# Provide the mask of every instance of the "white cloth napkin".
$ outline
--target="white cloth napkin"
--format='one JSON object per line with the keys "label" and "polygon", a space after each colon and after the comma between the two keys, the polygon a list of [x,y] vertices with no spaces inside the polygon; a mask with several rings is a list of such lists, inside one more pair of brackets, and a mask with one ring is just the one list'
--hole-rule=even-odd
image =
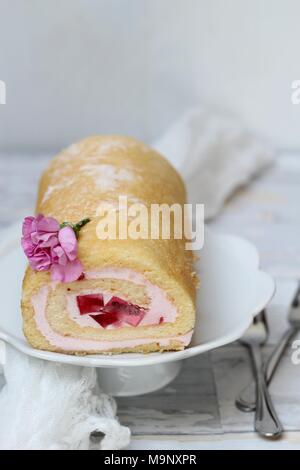
{"label": "white cloth napkin", "polygon": [[[116,405],[114,400],[98,390],[96,374],[96,369],[87,367],[80,367],[50,362],[32,358],[21,353],[10,346],[7,346],[4,367],[5,384],[0,395],[0,449],[36,449],[82,450],[89,449],[121,449],[127,446],[130,440],[130,432],[128,428],[120,425],[116,417]],[[92,432],[98,432],[103,434],[103,438],[95,439],[90,438]]]}
{"label": "white cloth napkin", "polygon": [[272,163],[274,158],[272,149],[267,145],[249,133],[238,120],[230,116],[218,114],[204,108],[196,108],[188,111],[154,144],[154,148],[167,157],[182,175],[186,183],[190,203],[201,203],[205,205],[205,217],[207,221],[217,214],[222,207],[226,199],[239,187],[250,181],[253,176]]}
{"label": "white cloth napkin", "polygon": [[[7,355],[4,366],[5,383],[0,394],[0,449],[123,449],[129,444],[130,432],[128,428],[120,425],[116,416],[116,405],[114,400],[97,390],[96,369],[64,365],[43,361],[26,356],[7,346]],[[181,173],[186,181],[191,202],[205,204],[206,218],[210,218],[218,212],[227,197],[239,186],[246,183],[258,172],[272,162],[273,156],[268,147],[249,134],[235,119],[218,115],[204,109],[196,109],[188,112],[155,143],[154,147],[168,158]],[[96,431],[102,433],[104,437],[96,439],[91,438],[91,433]]]}

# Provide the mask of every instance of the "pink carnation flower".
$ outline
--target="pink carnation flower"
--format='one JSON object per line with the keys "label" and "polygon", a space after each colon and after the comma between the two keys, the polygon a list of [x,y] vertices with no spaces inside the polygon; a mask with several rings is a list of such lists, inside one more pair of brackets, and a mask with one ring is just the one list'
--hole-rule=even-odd
{"label": "pink carnation flower", "polygon": [[23,223],[21,244],[26,255],[33,270],[38,271],[50,271],[52,280],[64,282],[71,282],[77,280],[81,275],[83,271],[82,265],[77,258],[78,250],[77,239],[74,231],[69,225],[61,228],[57,220],[51,217],[46,217],[41,214],[36,217],[26,217]]}

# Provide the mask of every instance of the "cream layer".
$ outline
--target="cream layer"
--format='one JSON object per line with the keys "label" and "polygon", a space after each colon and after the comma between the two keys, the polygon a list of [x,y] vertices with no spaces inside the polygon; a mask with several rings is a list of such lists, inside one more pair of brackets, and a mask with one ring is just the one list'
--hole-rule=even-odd
{"label": "cream layer", "polygon": [[[129,281],[144,288],[150,301],[145,315],[138,326],[143,326],[160,324],[162,322],[167,323],[171,323],[175,321],[177,312],[175,307],[168,298],[164,291],[150,282],[141,274],[135,272],[127,268],[105,268],[98,271],[85,272],[85,280],[98,279],[115,279]],[[77,305],[76,298],[78,294],[67,294],[67,307],[68,313],[71,319],[81,326],[87,326],[99,329],[103,328],[97,323],[88,315],[81,315]],[[114,294],[111,292],[100,291],[96,289],[81,290],[80,295],[91,294],[103,294],[105,304]],[[118,328],[118,326],[110,325],[108,329]]]}
{"label": "cream layer", "polygon": [[[37,294],[32,297],[32,304],[34,309],[35,319],[38,328],[51,345],[67,351],[92,351],[99,350],[99,352],[114,349],[131,348],[142,345],[157,343],[162,347],[166,347],[173,341],[179,341],[184,348],[190,343],[193,332],[193,330],[185,334],[172,337],[162,338],[142,338],[126,340],[111,341],[95,340],[66,337],[54,331],[48,321],[46,314],[46,308],[49,291],[49,286],[43,286]],[[161,316],[163,316],[165,322],[174,322],[176,317],[176,308],[170,301],[164,291],[151,283],[140,274],[128,269],[116,268],[106,268],[102,270],[85,273],[85,279],[91,279],[102,278],[124,279],[144,286],[150,301],[149,309],[139,326],[158,324]],[[79,323],[78,307],[69,297],[68,304],[69,314],[74,320],[74,315]],[[87,326],[86,320],[83,320],[82,326]]]}

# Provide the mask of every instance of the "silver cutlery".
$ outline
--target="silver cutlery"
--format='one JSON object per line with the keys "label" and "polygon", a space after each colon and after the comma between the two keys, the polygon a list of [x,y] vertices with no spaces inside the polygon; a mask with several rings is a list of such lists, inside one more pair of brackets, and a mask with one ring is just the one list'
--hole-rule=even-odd
{"label": "silver cutlery", "polygon": [[263,368],[261,346],[266,342],[268,335],[268,331],[265,313],[264,311],[255,317],[253,323],[248,329],[240,341],[249,348],[253,365],[256,386],[255,387],[256,391],[255,430],[264,437],[278,437],[282,434],[283,429],[275,410],[268,390]]}
{"label": "silver cutlery", "polygon": [[[300,282],[290,307],[288,318],[290,325],[289,329],[285,332],[269,357],[264,366],[264,373],[267,384],[269,386],[281,359],[288,345],[293,338],[300,330]],[[255,411],[256,404],[255,393],[255,382],[253,381],[245,387],[240,393],[236,400],[236,404],[239,409],[246,412]]]}

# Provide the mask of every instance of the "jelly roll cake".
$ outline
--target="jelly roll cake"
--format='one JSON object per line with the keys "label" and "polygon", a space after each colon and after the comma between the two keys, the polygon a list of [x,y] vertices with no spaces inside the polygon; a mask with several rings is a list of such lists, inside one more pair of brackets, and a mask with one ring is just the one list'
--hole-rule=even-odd
{"label": "jelly roll cake", "polygon": [[99,224],[103,219],[103,205],[108,204],[116,214],[120,211],[120,196],[126,196],[127,204],[142,204],[148,208],[153,204],[184,205],[187,199],[182,179],[173,167],[160,155],[149,147],[132,138],[115,136],[89,137],[65,149],[53,159],[40,181],[35,217],[27,217],[23,224],[22,246],[29,260],[23,283],[22,308],[24,334],[34,348],[72,354],[77,354],[138,352],[143,353],[168,350],[181,350],[190,343],[195,321],[195,278],[192,252],[186,249],[184,236],[178,239],[171,235],[168,240],[161,237],[120,237],[120,227],[116,221],[116,238],[99,236]]}

